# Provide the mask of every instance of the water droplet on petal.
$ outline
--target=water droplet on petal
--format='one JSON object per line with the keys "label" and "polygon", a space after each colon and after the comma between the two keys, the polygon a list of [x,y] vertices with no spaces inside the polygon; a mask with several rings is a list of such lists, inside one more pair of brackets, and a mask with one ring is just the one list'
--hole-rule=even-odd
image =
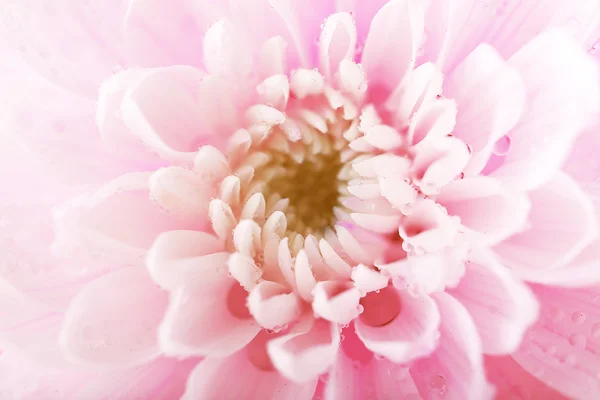
{"label": "water droplet on petal", "polygon": [[585,322],[586,316],[583,312],[574,312],[571,317],[572,322],[576,324],[582,324]]}
{"label": "water droplet on petal", "polygon": [[586,337],[581,334],[579,334],[575,333],[577,334],[572,334],[569,338],[569,342],[572,346],[581,348],[585,347],[586,341]]}
{"label": "water droplet on petal", "polygon": [[446,383],[446,379],[441,375],[434,375],[430,380],[428,386],[431,391],[440,395],[444,395],[446,392],[447,388]]}
{"label": "water droplet on petal", "polygon": [[492,152],[496,155],[501,156],[507,155],[510,150],[511,144],[511,140],[509,136],[504,136],[498,140],[495,144]]}

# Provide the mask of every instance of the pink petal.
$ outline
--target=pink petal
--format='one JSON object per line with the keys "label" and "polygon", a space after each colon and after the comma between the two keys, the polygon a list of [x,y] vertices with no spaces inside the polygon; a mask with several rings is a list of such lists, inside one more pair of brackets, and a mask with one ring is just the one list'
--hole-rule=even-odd
{"label": "pink petal", "polygon": [[335,360],[340,341],[340,335],[338,326],[327,321],[319,319],[315,320],[311,316],[307,316],[292,328],[288,333],[269,342],[267,348],[271,360],[276,369],[286,378],[299,383],[312,381],[327,370]]}
{"label": "pink petal", "polygon": [[425,295],[412,296],[405,291],[397,291],[395,287],[389,286],[381,291],[367,294],[361,301],[364,310],[355,323],[356,333],[368,349],[375,353],[383,356],[396,363],[405,363],[429,354],[434,350],[437,344],[438,330],[440,318],[434,302],[429,296]]}
{"label": "pink petal", "polygon": [[405,366],[396,364],[384,359],[378,359],[367,349],[357,336],[352,327],[343,330],[344,339],[341,344],[341,348],[336,362],[330,371],[327,380],[325,398],[329,400],[341,399],[360,400],[369,398],[382,399],[392,396],[402,399],[414,400],[421,399],[417,394],[416,387]]}
{"label": "pink petal", "polygon": [[60,336],[60,344],[68,357],[79,363],[85,363],[109,365],[133,365],[150,360],[159,354],[156,331],[167,305],[167,294],[160,291],[149,278],[146,269],[139,267],[129,267],[109,274],[90,283],[74,299],[66,313]]}
{"label": "pink petal", "polygon": [[252,340],[261,329],[251,317],[246,306],[247,292],[236,282],[226,277],[219,282],[207,289],[192,283],[181,286],[171,292],[169,307],[159,330],[159,338],[161,350],[166,354],[186,357],[192,355],[224,355],[231,354],[242,348]]}
{"label": "pink petal", "polygon": [[367,293],[383,289],[388,285],[389,278],[373,268],[370,268],[362,264],[360,264],[353,268],[351,277],[354,282],[354,286],[361,292]]}
{"label": "pink petal", "polygon": [[460,107],[460,111],[457,115],[457,123],[453,132],[458,137],[470,145],[475,154],[476,160],[472,160],[470,168],[473,173],[478,173],[484,166],[490,156],[493,144],[516,124],[525,107],[525,88],[517,71],[505,63],[496,50],[487,45],[480,45],[454,70],[444,85],[444,91],[445,95],[455,100]]}
{"label": "pink petal", "polygon": [[453,181],[444,187],[436,199],[438,203],[445,207],[449,214],[460,217],[461,224],[467,228],[476,232],[487,243],[497,243],[516,233],[520,232],[526,227],[527,219],[530,209],[530,205],[528,197],[523,193],[505,188],[493,178],[482,176]]}
{"label": "pink petal", "polygon": [[189,163],[193,158],[193,154],[210,136],[215,134],[209,121],[202,119],[205,115],[202,105],[202,95],[198,95],[206,86],[212,84],[212,77],[204,78],[204,74],[198,70],[185,66],[175,66],[155,70],[150,73],[135,86],[131,87],[124,97],[121,110],[123,120],[128,128],[150,148],[166,160],[178,163]]}
{"label": "pink petal", "polygon": [[571,176],[578,182],[593,182],[600,178],[600,161],[596,155],[596,149],[600,148],[600,135],[597,134],[600,130],[600,115],[593,120],[592,125],[581,134],[578,138],[570,152],[569,157],[564,166],[563,170]]}
{"label": "pink petal", "polygon": [[212,74],[228,75],[240,79],[248,79],[252,68],[252,58],[241,32],[227,19],[221,19],[210,26],[203,40],[204,61],[207,71]]}
{"label": "pink petal", "polygon": [[457,287],[449,291],[467,309],[476,325],[482,341],[483,351],[487,354],[505,354],[515,351],[518,347],[526,330],[534,323],[538,315],[538,306],[535,298],[527,286],[513,277],[510,271],[496,261],[493,256],[482,251],[475,251],[470,254],[466,267],[466,272]]}
{"label": "pink petal", "polygon": [[552,178],[556,170],[560,169],[567,158],[569,151],[577,136],[588,123],[592,113],[596,111],[600,102],[599,94],[594,89],[598,84],[598,77],[595,63],[567,36],[555,31],[551,31],[541,35],[527,45],[509,60],[509,64],[518,70],[527,88],[527,106],[519,124],[509,134],[511,145],[510,150],[499,167],[491,173],[514,186],[529,189],[535,188]]}
{"label": "pink petal", "polygon": [[435,301],[441,314],[440,337],[439,344],[436,352],[429,357],[415,362],[410,368],[410,372],[419,390],[420,395],[426,398],[433,395],[447,399],[493,399],[493,390],[486,380],[481,351],[481,342],[474,324],[465,308],[456,300],[449,295],[444,293],[435,294]]}
{"label": "pink petal", "polygon": [[312,304],[313,312],[320,317],[329,321],[343,325],[348,324],[360,314],[359,303],[362,293],[350,283],[342,283],[334,281],[324,281],[317,283],[313,292],[314,296]]}
{"label": "pink petal", "polygon": [[114,263],[121,265],[125,264],[132,265],[143,263],[147,251],[159,233],[175,229],[198,228],[202,226],[202,222],[182,221],[163,212],[148,196],[148,173],[131,173],[120,177],[108,183],[93,193],[73,199],[55,210],[56,234],[54,249],[64,256],[74,256]]}
{"label": "pink petal", "polygon": [[123,33],[125,41],[135,65],[148,66],[154,67],[180,64],[198,66],[202,65],[202,38],[211,23],[223,16],[225,10],[222,5],[214,3],[207,3],[191,2],[187,0],[175,0],[167,4],[159,0],[133,0],[129,2]]}
{"label": "pink petal", "polygon": [[540,379],[549,386],[571,398],[593,399],[600,389],[598,378],[600,370],[600,360],[597,356],[600,352],[600,316],[598,312],[598,300],[600,296],[598,289],[569,289],[553,288],[536,285],[532,287],[542,306],[538,322],[528,333],[518,351],[513,354],[513,358],[527,371]]}
{"label": "pink petal", "polygon": [[[91,97],[95,97],[99,83],[113,71],[114,65],[125,64],[120,28],[125,12],[124,2],[120,0],[94,1],[75,4],[65,1],[57,1],[48,4],[32,0],[5,3],[4,12],[0,18],[0,33],[8,44],[19,50],[21,56],[46,78],[67,89]],[[49,34],[39,34],[46,30]]]}
{"label": "pink petal", "polygon": [[248,307],[250,312],[254,318],[263,328],[272,330],[281,329],[291,323],[299,316],[301,309],[301,301],[296,294],[292,292],[286,287],[274,282],[262,281],[252,289],[248,297]]}
{"label": "pink petal", "polygon": [[210,190],[213,188],[205,186],[199,176],[191,170],[180,167],[164,167],[153,173],[149,180],[150,198],[161,206],[164,210],[173,215],[191,219],[199,220],[206,219],[208,215],[208,205],[211,199],[217,195],[216,190]]}
{"label": "pink petal", "polygon": [[351,15],[347,13],[337,13],[328,17],[321,33],[319,45],[320,69],[328,79],[334,75],[339,68],[340,62],[344,59],[353,60],[356,46],[357,38],[356,27]]}
{"label": "pink petal", "polygon": [[438,141],[446,140],[448,139],[439,139],[445,136],[451,134],[456,123],[457,111],[457,105],[455,101],[450,99],[438,99],[424,104],[413,117],[408,132],[409,141],[413,144],[417,144],[426,139]]}
{"label": "pink petal", "polygon": [[223,278],[227,273],[227,261],[230,253],[223,252],[225,244],[212,235],[197,231],[169,231],[158,236],[148,253],[147,260],[147,267],[152,278],[160,287],[167,289],[173,289],[180,285],[193,281],[197,283],[204,283],[207,287]]}
{"label": "pink petal", "polygon": [[266,333],[261,333],[245,348],[225,358],[209,357],[200,363],[190,375],[183,400],[230,398],[246,398],[250,393],[258,399],[289,400],[312,400],[318,380],[314,379],[304,384],[299,384],[289,381],[274,370],[266,352],[265,345],[269,338]]}
{"label": "pink petal", "polygon": [[490,382],[496,387],[496,399],[501,400],[523,399],[534,398],[557,400],[568,400],[568,398],[555,391],[544,383],[543,379],[539,379],[525,370],[510,356],[497,357],[485,356],[485,363],[486,373]]}
{"label": "pink petal", "polygon": [[424,30],[424,11],[420,3],[404,0],[392,0],[384,5],[372,19],[368,35],[365,43],[361,62],[364,67],[369,83],[369,90],[382,89],[388,94],[401,84],[410,70],[412,70],[414,64],[416,51],[422,39]]}
{"label": "pink petal", "polygon": [[[508,2],[497,0],[482,2],[475,0],[456,0],[454,8],[453,28],[450,32],[448,63],[449,67],[455,65],[483,41],[489,43],[499,50],[503,57],[508,57],[518,50],[522,45],[550,27],[560,26],[565,28],[577,38],[579,43],[583,43],[587,39],[591,39],[591,31],[598,26],[600,11],[597,4],[593,1],[584,1],[566,2],[559,0],[549,0],[543,3],[516,2]],[[587,44],[589,49],[593,40]]]}
{"label": "pink petal", "polygon": [[534,268],[540,270],[546,270],[565,265],[574,259],[597,235],[597,226],[595,213],[593,208],[585,194],[568,176],[562,173],[558,173],[548,182],[529,194],[532,206],[529,218],[530,227],[525,231],[511,237],[495,247],[503,263],[516,270]]}
{"label": "pink petal", "polygon": [[298,293],[306,302],[311,302],[313,298],[313,291],[316,284],[316,280],[312,268],[305,251],[301,250],[296,256],[294,269],[295,273],[295,281]]}

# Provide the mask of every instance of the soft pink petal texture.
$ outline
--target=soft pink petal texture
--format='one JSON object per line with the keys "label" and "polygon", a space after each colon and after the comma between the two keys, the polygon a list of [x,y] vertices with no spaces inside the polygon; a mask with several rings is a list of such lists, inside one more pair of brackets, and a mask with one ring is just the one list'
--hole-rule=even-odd
{"label": "soft pink petal texture", "polygon": [[[114,67],[125,62],[121,36],[121,24],[124,17],[127,4],[127,0],[96,0],[76,3],[66,0],[23,0],[5,2],[0,20],[0,36],[20,52],[22,57],[34,67],[39,73],[53,82],[75,92],[95,97],[99,82],[110,74]],[[43,31],[48,34],[39,34]]]}
{"label": "soft pink petal texture", "polygon": [[92,282],[79,293],[70,305],[66,313],[59,340],[67,357],[78,363],[85,363],[107,365],[133,365],[150,360],[160,354],[157,341],[157,328],[167,306],[167,294],[158,289],[150,279],[146,270],[141,267],[129,267],[111,273]]}
{"label": "soft pink petal texture", "polygon": [[120,111],[125,125],[149,148],[170,162],[190,164],[194,154],[202,144],[206,144],[210,137],[220,133],[211,122],[215,115],[210,115],[213,105],[205,106],[204,90],[209,87],[214,90],[213,79],[200,71],[188,66],[175,66],[147,71],[141,70],[146,76],[142,79],[133,79],[128,91],[124,95]]}
{"label": "soft pink petal texture", "polygon": [[334,363],[340,342],[340,333],[337,325],[321,319],[315,319],[311,316],[305,316],[283,336],[274,339],[269,342],[267,348],[269,356],[273,364],[280,374],[295,382],[303,383],[310,382],[326,371]]}
{"label": "soft pink petal texture", "polygon": [[103,82],[99,89],[96,122],[103,142],[109,151],[118,155],[125,160],[134,161],[144,161],[153,164],[160,164],[160,158],[135,135],[131,131],[125,123],[121,112],[123,99],[130,89],[138,85],[154,70],[150,69],[137,69],[133,68],[115,73]]}
{"label": "soft pink petal texture", "polygon": [[538,306],[537,301],[528,287],[513,277],[510,271],[496,261],[492,255],[484,251],[479,250],[471,252],[466,267],[466,272],[457,287],[449,291],[467,310],[471,316],[476,326],[482,342],[483,351],[487,354],[505,354],[515,351],[518,347],[525,332],[535,321],[538,315]]}
{"label": "soft pink petal texture", "polygon": [[456,68],[444,83],[444,94],[456,101],[460,108],[453,134],[469,144],[474,153],[468,171],[475,174],[480,172],[489,158],[495,142],[509,131],[517,122],[525,107],[525,88],[517,71],[505,63],[496,50],[487,45],[480,45]]}
{"label": "soft pink petal texture", "polygon": [[[89,185],[102,182],[126,171],[127,164],[107,153],[94,122],[95,102],[72,94],[47,82],[22,62],[17,62],[14,69],[0,75],[0,84],[3,88],[0,98],[0,131],[4,137],[18,146],[17,151],[24,157],[31,159],[29,163],[19,163],[38,176],[44,175],[45,179],[51,178],[54,185],[61,184]],[[55,195],[61,190],[54,190]],[[45,188],[53,188],[49,185]]]}
{"label": "soft pink petal texture", "polygon": [[290,46],[295,46],[300,63],[304,67],[316,66],[318,58],[317,47],[313,44],[318,41],[321,31],[321,27],[325,19],[330,15],[334,13],[334,6],[333,1],[311,0],[268,0],[269,4],[276,12],[284,22],[284,25],[287,29],[291,38]]}
{"label": "soft pink petal texture", "polygon": [[410,368],[410,372],[421,395],[425,398],[464,399],[493,399],[493,390],[487,383],[484,370],[481,343],[476,327],[467,310],[455,299],[445,293],[435,294],[435,300],[441,314],[440,337],[438,348],[430,357],[416,361]]}
{"label": "soft pink petal texture", "polygon": [[597,287],[592,289],[563,289],[534,285],[533,290],[539,299],[542,306],[539,320],[524,338],[522,347],[512,356],[521,366],[548,385],[572,398],[583,399],[595,399],[600,389],[600,383],[597,378],[600,371],[600,315],[599,311],[600,292]]}
{"label": "soft pink petal texture", "polygon": [[209,357],[199,363],[190,375],[183,400],[205,399],[209,400],[250,398],[282,400],[312,400],[318,380],[315,379],[303,384],[291,382],[280,375],[273,367],[266,352],[265,343],[270,337],[264,331],[245,348],[225,358]]}
{"label": "soft pink petal texture", "polygon": [[146,399],[171,400],[179,397],[183,394],[188,375],[198,360],[191,359],[184,361],[160,358],[147,364],[125,370],[116,370],[105,372],[74,371],[43,368],[23,359],[21,354],[7,351],[0,355],[0,397],[8,399],[33,400],[40,399],[56,400],[60,399],[71,400],[85,399],[112,400]]}
{"label": "soft pink petal texture", "polygon": [[597,227],[596,216],[593,208],[585,194],[566,174],[558,173],[548,182],[529,194],[532,205],[531,211],[528,218],[530,227],[524,231],[511,237],[494,248],[503,263],[516,270],[523,269],[527,270],[536,269],[545,274],[550,274],[554,268],[563,266],[573,260],[597,235]]}
{"label": "soft pink petal texture", "polygon": [[518,50],[521,46],[549,27],[562,26],[575,36],[579,43],[586,43],[587,49],[598,39],[591,34],[597,29],[600,19],[600,8],[595,0],[578,0],[565,2],[561,0],[547,0],[543,2],[533,2],[517,0],[506,1],[502,0],[454,0],[454,22],[449,45],[450,54],[447,63],[449,67],[454,66],[476,47],[481,43],[489,43],[498,49],[503,57],[508,57]]}
{"label": "soft pink petal texture", "polygon": [[159,338],[161,350],[166,354],[186,357],[192,355],[215,355],[219,356],[230,354],[242,348],[254,338],[261,328],[251,317],[246,306],[247,293],[235,280],[225,277],[207,289],[193,282],[189,282],[170,292],[169,306],[159,330]]}
{"label": "soft pink petal texture", "polygon": [[483,240],[487,244],[498,243],[512,235],[519,232],[525,228],[530,209],[530,201],[524,193],[506,188],[492,177],[477,176],[454,181],[444,187],[436,199],[438,203],[445,207],[449,214],[460,217],[462,225],[476,234],[475,239]]}
{"label": "soft pink petal texture", "polygon": [[202,38],[211,23],[224,16],[226,10],[223,5],[212,2],[200,2],[188,0],[177,0],[166,3],[160,0],[130,0],[125,20],[123,35],[133,64],[148,67],[166,66],[177,64],[184,64],[196,66],[202,66]]}
{"label": "soft pink petal texture", "polygon": [[585,130],[579,137],[571,150],[570,155],[563,169],[578,182],[595,182],[600,176],[600,161],[596,155],[597,151],[596,149],[600,148],[600,115],[593,119],[593,125]]}
{"label": "soft pink petal texture", "polygon": [[486,373],[490,382],[496,387],[496,400],[524,400],[528,399],[551,400],[568,400],[568,398],[562,395],[545,384],[542,379],[539,379],[525,370],[509,356],[496,357],[490,356],[486,356],[485,361]]}
{"label": "soft pink petal texture", "polygon": [[174,289],[179,286],[191,282],[202,284],[207,287],[217,282],[227,274],[227,260],[230,254],[224,251],[224,244],[216,237],[207,233],[196,231],[169,231],[159,235],[148,253],[146,265],[153,280],[164,289]]}
{"label": "soft pink petal texture", "polygon": [[177,219],[163,212],[160,207],[149,199],[148,190],[148,173],[131,173],[122,176],[106,184],[93,193],[73,199],[55,210],[56,230],[56,238],[53,246],[62,256],[73,256],[109,262],[119,265],[138,265],[144,262],[147,251],[159,233],[170,230],[202,227],[202,223]]}
{"label": "soft pink petal texture", "polygon": [[390,94],[397,86],[401,84],[414,65],[416,51],[422,40],[424,29],[424,12],[422,3],[410,0],[392,0],[384,5],[373,17],[363,51],[361,61],[369,81],[369,91],[384,89],[384,93]]}
{"label": "soft pink petal texture", "polygon": [[389,286],[381,291],[371,293],[361,300],[364,310],[357,320],[355,320],[356,333],[368,349],[396,363],[406,363],[429,354],[436,348],[438,335],[438,327],[440,323],[440,316],[433,300],[428,295],[418,295],[414,296],[405,291],[399,291],[393,286]]}
{"label": "soft pink petal texture", "polygon": [[336,362],[330,371],[327,380],[325,392],[325,400],[347,399],[351,400],[396,398],[414,400],[420,399],[415,385],[406,366],[395,364],[387,360],[376,357],[365,347],[356,334],[352,326],[342,332],[343,338]]}
{"label": "soft pink petal texture", "polygon": [[491,173],[518,188],[531,189],[538,187],[551,178],[567,159],[569,149],[582,129],[589,125],[589,121],[600,103],[600,98],[597,91],[598,83],[597,65],[563,32],[553,30],[539,36],[521,49],[509,59],[508,63],[519,71],[527,90],[527,105],[520,122],[508,135],[511,144],[509,152],[504,158],[502,164]]}
{"label": "soft pink petal texture", "polygon": [[218,75],[235,77],[239,79],[249,79],[252,68],[252,57],[247,45],[245,44],[243,34],[229,19],[221,19],[210,26],[203,39],[204,51],[204,61],[206,69],[209,73]]}

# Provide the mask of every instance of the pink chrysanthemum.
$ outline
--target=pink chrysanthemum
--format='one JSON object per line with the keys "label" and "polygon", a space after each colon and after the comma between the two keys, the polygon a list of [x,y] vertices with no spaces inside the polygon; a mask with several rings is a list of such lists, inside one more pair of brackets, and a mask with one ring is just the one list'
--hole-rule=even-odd
{"label": "pink chrysanthemum", "polygon": [[[460,0],[323,1],[319,0],[232,0],[226,5],[210,1],[120,0],[80,3],[18,0],[6,5],[0,30],[8,40],[0,131],[8,134],[2,145],[3,206],[0,290],[0,398],[13,399],[321,399],[430,399],[595,398],[600,392],[600,254],[598,250],[598,137],[600,94],[597,62],[582,50],[600,26],[598,6],[577,1],[569,5]],[[12,51],[17,49],[29,65],[18,63]]]}

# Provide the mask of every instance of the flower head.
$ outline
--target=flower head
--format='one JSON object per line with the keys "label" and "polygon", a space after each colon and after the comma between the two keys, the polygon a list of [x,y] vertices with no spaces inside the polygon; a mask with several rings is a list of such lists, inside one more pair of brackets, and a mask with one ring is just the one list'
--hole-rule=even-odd
{"label": "flower head", "polygon": [[[124,18],[123,41],[112,47],[101,45],[117,35],[88,22],[86,33],[102,55],[99,66],[69,79],[73,65],[40,60],[21,48],[38,72],[78,95],[60,92],[58,110],[43,114],[12,101],[5,120],[17,126],[13,149],[26,149],[38,166],[52,166],[31,207],[51,222],[23,226],[24,239],[8,242],[17,266],[0,274],[0,309],[17,309],[0,322],[0,337],[11,351],[1,358],[14,363],[14,351],[24,351],[37,370],[52,365],[57,376],[54,385],[79,397],[103,398],[106,390],[121,389],[123,375],[139,382],[130,391],[137,397],[203,399],[253,396],[257,398],[413,398],[442,397],[477,399],[522,395],[517,391],[584,397],[600,389],[586,346],[596,346],[598,308],[584,301],[598,290],[595,197],[585,153],[594,127],[600,103],[597,63],[551,19],[537,19],[536,29],[520,31],[509,41],[503,29],[487,38],[478,30],[486,6],[474,1],[469,15],[453,2],[410,0],[306,3],[292,0],[234,1],[227,7],[206,2],[130,0],[125,8],[88,5],[80,9]],[[36,137],[22,120],[30,120],[70,139],[39,154],[51,137]],[[48,257],[50,266],[38,271],[40,262],[18,254],[33,239],[40,243],[38,258]],[[523,7],[501,3],[492,21],[513,22]],[[48,6],[34,14],[39,21],[71,11],[68,6]],[[94,121],[100,131],[101,144],[80,138]],[[98,388],[76,388],[74,380],[103,378]],[[5,219],[10,230],[24,219],[15,209]],[[61,159],[66,151],[83,155],[44,164],[54,150]],[[47,333],[42,341],[29,336],[40,322]],[[43,396],[51,381],[25,392]],[[88,67],[87,47],[79,61]],[[30,191],[13,189],[30,201]],[[25,258],[34,266],[22,271]]]}

